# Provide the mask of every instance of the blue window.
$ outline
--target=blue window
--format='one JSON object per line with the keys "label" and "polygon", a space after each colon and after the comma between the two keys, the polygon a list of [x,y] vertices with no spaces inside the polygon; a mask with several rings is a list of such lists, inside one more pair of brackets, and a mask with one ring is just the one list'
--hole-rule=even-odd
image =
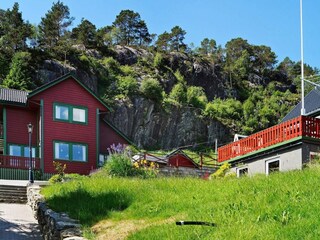
{"label": "blue window", "polygon": [[74,143],[56,141],[54,143],[54,158],[60,160],[65,160],[81,162],[86,162],[87,160],[87,150],[88,146],[86,144]]}
{"label": "blue window", "polygon": [[69,160],[69,144],[63,143],[57,142],[59,143],[55,143],[55,159]]}
{"label": "blue window", "polygon": [[[30,157],[30,150],[28,146],[24,146],[23,148],[24,152],[23,156],[26,157]],[[32,152],[32,157],[35,157],[36,156],[35,152],[36,152],[34,147],[33,146],[31,150]]]}
{"label": "blue window", "polygon": [[10,145],[9,148],[9,155],[12,156],[22,156],[22,151],[21,146],[17,145]]}
{"label": "blue window", "polygon": [[60,121],[65,121],[70,123],[74,123],[87,124],[88,120],[88,110],[86,107],[76,106],[66,104],[58,103],[54,103],[54,119]]}
{"label": "blue window", "polygon": [[[9,155],[12,156],[25,157],[29,157],[30,155],[30,151],[29,146],[23,145],[9,144]],[[34,147],[32,147],[32,156],[33,158],[36,157],[36,148]]]}
{"label": "blue window", "polygon": [[72,145],[73,151],[73,160],[78,161],[86,161],[86,146],[84,145],[74,144]]}
{"label": "blue window", "polygon": [[69,108],[66,106],[60,105],[56,105],[55,108],[55,118],[60,120],[64,120],[68,121],[69,117]]}

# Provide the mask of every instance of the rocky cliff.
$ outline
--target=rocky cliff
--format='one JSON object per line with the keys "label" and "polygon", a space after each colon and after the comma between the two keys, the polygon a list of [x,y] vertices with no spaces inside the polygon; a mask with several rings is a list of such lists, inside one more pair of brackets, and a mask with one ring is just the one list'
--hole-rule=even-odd
{"label": "rocky cliff", "polygon": [[138,147],[147,148],[154,148],[171,149],[177,147],[189,145],[193,145],[197,143],[207,143],[212,146],[216,138],[217,138],[220,143],[228,141],[229,132],[228,129],[219,122],[200,117],[199,110],[192,108],[186,108],[170,107],[170,109],[164,110],[151,101],[141,98],[135,98],[132,103],[120,102],[115,107],[113,112],[109,114],[108,119],[110,121],[133,141]]}

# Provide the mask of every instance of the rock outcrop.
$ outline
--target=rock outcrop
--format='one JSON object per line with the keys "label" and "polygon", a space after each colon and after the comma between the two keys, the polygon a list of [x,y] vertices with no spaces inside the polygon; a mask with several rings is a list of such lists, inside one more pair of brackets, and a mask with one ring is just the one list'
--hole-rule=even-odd
{"label": "rock outcrop", "polygon": [[213,144],[216,138],[220,141],[224,142],[228,140],[228,130],[224,125],[217,121],[206,119],[200,116],[198,109],[188,108],[171,107],[170,109],[164,110],[158,107],[154,102],[141,98],[135,98],[131,104],[125,103],[123,102],[118,104],[113,112],[109,114],[108,119],[110,121],[133,141],[138,147],[153,148],[160,148],[169,149],[181,146],[192,145],[198,143],[204,143]]}

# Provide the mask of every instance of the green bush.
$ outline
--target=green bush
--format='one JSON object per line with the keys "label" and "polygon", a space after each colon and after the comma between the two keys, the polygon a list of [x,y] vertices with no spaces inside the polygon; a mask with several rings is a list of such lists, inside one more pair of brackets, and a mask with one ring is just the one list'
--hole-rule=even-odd
{"label": "green bush", "polygon": [[189,105],[194,107],[203,109],[205,108],[208,101],[205,93],[202,87],[190,86],[187,90],[187,101]]}
{"label": "green bush", "polygon": [[57,174],[53,175],[49,180],[49,183],[53,184],[58,183],[63,181],[63,180],[59,174]]}
{"label": "green bush", "polygon": [[119,93],[124,95],[126,96],[130,96],[136,93],[138,89],[138,83],[136,79],[134,77],[130,76],[127,76],[123,77],[119,77],[117,81],[117,85]]}
{"label": "green bush", "polygon": [[157,52],[154,58],[154,62],[153,63],[154,67],[159,69],[163,68],[165,63],[164,64],[164,59],[161,53]]}
{"label": "green bush", "polygon": [[227,176],[227,175],[230,170],[231,165],[228,163],[224,163],[224,164],[220,166],[220,167],[217,171],[210,175],[211,178],[222,178],[226,176]]}
{"label": "green bush", "polygon": [[122,73],[121,72],[120,63],[118,61],[111,57],[107,57],[109,58],[104,58],[102,61],[102,63],[104,66],[108,68],[108,70],[114,74]]}
{"label": "green bush", "polygon": [[237,100],[231,98],[224,100],[220,100],[222,99],[218,98],[213,101],[208,103],[206,106],[204,113],[207,116],[213,118],[224,119],[241,120],[243,111],[241,102]]}
{"label": "green bush", "polygon": [[187,101],[187,89],[185,85],[181,83],[177,83],[172,89],[169,95],[169,98],[173,100],[179,104],[185,104]]}
{"label": "green bush", "polygon": [[120,154],[115,153],[117,154],[112,154],[109,158],[106,165],[105,164],[103,168],[107,171],[107,173],[112,176],[124,177],[133,176],[135,175],[135,171],[131,162],[130,158],[124,154],[118,153]]}
{"label": "green bush", "polygon": [[124,76],[129,76],[136,77],[136,75],[137,75],[135,70],[134,69],[134,68],[128,65],[122,65],[124,66],[120,66],[120,68],[122,72],[122,74],[126,75]]}
{"label": "green bush", "polygon": [[163,98],[163,89],[159,82],[155,79],[151,78],[147,78],[142,81],[140,88],[140,92],[146,97],[157,102],[161,102]]}

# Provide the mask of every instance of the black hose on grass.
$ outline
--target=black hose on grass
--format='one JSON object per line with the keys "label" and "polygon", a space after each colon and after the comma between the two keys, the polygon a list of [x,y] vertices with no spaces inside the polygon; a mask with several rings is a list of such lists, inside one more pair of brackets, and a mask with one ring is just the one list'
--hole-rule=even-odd
{"label": "black hose on grass", "polygon": [[177,220],[176,225],[182,226],[183,225],[195,225],[210,226],[217,226],[215,225],[217,224],[208,222],[196,221],[178,221]]}

